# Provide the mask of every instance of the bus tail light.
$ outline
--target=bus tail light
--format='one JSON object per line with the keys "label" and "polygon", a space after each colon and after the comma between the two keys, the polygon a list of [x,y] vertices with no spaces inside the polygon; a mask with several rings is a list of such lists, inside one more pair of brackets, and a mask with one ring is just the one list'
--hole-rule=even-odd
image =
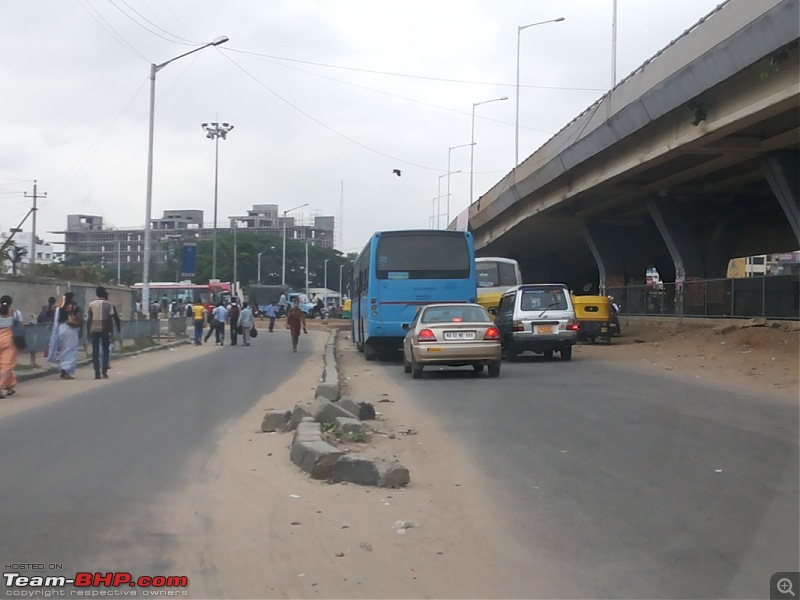
{"label": "bus tail light", "polygon": [[492,326],[487,329],[483,340],[498,340],[500,335],[498,330],[496,326]]}
{"label": "bus tail light", "polygon": [[421,330],[418,334],[417,338],[418,342],[437,342],[436,338],[432,330],[426,328]]}
{"label": "bus tail light", "polygon": [[523,322],[521,321],[513,321],[513,331],[516,332],[523,332],[525,331],[525,327]]}

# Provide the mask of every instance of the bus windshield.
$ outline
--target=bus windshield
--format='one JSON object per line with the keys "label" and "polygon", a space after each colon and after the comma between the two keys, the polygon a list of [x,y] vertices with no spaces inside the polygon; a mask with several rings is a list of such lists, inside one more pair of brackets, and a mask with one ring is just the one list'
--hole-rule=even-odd
{"label": "bus windshield", "polygon": [[463,235],[440,235],[445,232],[437,231],[435,236],[426,232],[392,233],[384,233],[379,240],[376,255],[376,278],[381,279],[463,279],[470,277],[470,253],[467,241]]}

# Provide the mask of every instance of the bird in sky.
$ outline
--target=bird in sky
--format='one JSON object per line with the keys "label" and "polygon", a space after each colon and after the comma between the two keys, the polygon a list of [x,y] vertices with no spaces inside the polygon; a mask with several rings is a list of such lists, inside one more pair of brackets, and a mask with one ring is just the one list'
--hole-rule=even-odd
{"label": "bird in sky", "polygon": [[399,177],[401,176],[401,170],[399,169],[393,169],[393,173]]}

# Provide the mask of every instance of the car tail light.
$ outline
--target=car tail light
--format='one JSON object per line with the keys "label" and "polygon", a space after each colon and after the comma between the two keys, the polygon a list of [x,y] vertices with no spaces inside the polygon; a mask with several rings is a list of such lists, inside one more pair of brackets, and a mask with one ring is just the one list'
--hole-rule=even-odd
{"label": "car tail light", "polygon": [[573,319],[570,319],[567,323],[564,328],[568,331],[578,331],[579,329],[579,325],[577,321]]}
{"label": "car tail light", "polygon": [[492,326],[487,329],[483,340],[495,340],[499,339],[499,331],[496,327]]}
{"label": "car tail light", "polygon": [[518,332],[520,332],[525,331],[525,327],[523,322],[521,321],[513,321],[513,331]]}
{"label": "car tail light", "polygon": [[419,342],[437,342],[436,338],[432,330],[428,329],[422,329],[418,334],[417,338]]}

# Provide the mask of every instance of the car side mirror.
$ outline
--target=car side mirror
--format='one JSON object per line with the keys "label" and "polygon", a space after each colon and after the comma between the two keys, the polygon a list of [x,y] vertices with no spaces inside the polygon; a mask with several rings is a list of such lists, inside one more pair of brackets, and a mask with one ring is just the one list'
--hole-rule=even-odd
{"label": "car side mirror", "polygon": [[409,329],[409,325],[408,323],[404,323],[401,325],[402,329],[407,331]]}
{"label": "car side mirror", "polygon": [[497,308],[495,307],[490,307],[487,312],[491,315],[494,316],[498,315],[497,314]]}

